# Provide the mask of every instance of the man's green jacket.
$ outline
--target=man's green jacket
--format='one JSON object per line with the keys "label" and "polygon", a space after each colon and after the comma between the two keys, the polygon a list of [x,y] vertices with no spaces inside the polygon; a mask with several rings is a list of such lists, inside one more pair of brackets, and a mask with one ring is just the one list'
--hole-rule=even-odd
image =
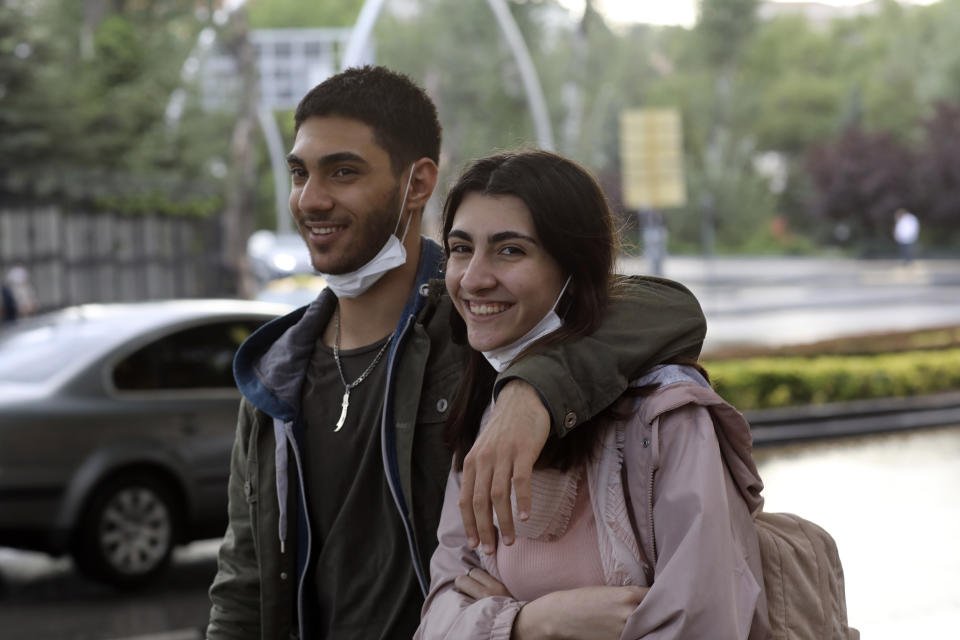
{"label": "man's green jacket", "polygon": [[[313,303],[263,326],[240,347],[233,367],[243,397],[232,456],[229,489],[229,523],[219,554],[218,572],[210,590],[212,605],[207,637],[275,640],[302,636],[303,603],[304,558],[296,558],[310,532],[297,526],[307,503],[303,493],[321,488],[300,486],[300,390],[314,346],[336,307],[336,297],[326,289]],[[423,238],[417,278],[389,350],[386,394],[380,428],[385,474],[405,529],[411,560],[424,595],[429,585],[429,561],[437,542],[436,533],[451,456],[443,441],[443,425],[464,366],[467,347],[451,340],[450,315],[454,310],[441,282],[430,282],[442,276],[443,254],[438,244]],[[679,357],[697,358],[705,332],[705,319],[695,297],[680,284],[659,278],[634,277],[621,280],[603,326],[592,336],[554,346],[524,357],[498,377],[497,390],[509,379],[523,378],[537,389],[549,410],[554,433],[560,436],[605,408],[626,389],[628,382],[655,364]]]}

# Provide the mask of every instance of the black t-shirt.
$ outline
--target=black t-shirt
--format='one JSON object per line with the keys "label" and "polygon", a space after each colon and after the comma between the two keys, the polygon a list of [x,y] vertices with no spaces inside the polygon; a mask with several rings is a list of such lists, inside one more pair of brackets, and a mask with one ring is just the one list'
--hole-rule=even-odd
{"label": "black t-shirt", "polygon": [[[351,390],[347,417],[341,430],[333,432],[340,414],[344,389],[330,348],[318,340],[301,394],[306,425],[304,432],[304,477],[313,544],[311,563],[312,593],[305,606],[315,601],[319,609],[313,612],[317,638],[364,639],[410,638],[418,626],[422,597],[410,558],[404,528],[385,478],[381,446],[381,418],[387,371],[386,353],[365,380]],[[367,347],[339,353],[345,377],[349,383],[361,375],[385,343],[385,339]]]}

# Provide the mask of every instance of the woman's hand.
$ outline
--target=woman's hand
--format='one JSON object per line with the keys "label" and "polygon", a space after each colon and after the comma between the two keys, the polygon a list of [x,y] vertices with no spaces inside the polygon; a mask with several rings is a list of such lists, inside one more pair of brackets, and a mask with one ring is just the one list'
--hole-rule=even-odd
{"label": "woman's hand", "polygon": [[515,620],[511,636],[511,640],[552,639],[604,640],[618,640],[627,620],[644,598],[649,589],[644,587],[628,586],[619,587],[603,586],[592,586],[550,593],[523,606]]}
{"label": "woman's hand", "polygon": [[498,596],[513,597],[503,584],[498,581],[483,570],[478,568],[472,568],[467,573],[461,575],[456,578],[454,584],[456,589],[460,592],[477,600],[487,597]]}

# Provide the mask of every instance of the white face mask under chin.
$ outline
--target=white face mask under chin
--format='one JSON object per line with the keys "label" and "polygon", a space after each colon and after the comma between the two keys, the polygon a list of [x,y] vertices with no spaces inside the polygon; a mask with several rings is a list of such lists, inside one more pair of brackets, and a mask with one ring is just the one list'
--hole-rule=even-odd
{"label": "white face mask under chin", "polygon": [[397,238],[397,231],[401,220],[410,186],[415,165],[411,165],[410,172],[402,200],[397,222],[394,233],[390,235],[382,248],[370,261],[355,271],[344,274],[322,274],[328,287],[340,298],[356,298],[365,292],[387,272],[406,263],[406,251],[403,243],[409,230],[410,220],[409,216],[402,238]]}
{"label": "white face mask under chin", "polygon": [[568,276],[558,296],[550,310],[537,324],[521,337],[510,344],[488,351],[481,352],[485,358],[497,372],[501,373],[508,368],[514,359],[528,346],[537,340],[559,329],[564,324],[556,312],[557,306],[571,280],[572,276]]}

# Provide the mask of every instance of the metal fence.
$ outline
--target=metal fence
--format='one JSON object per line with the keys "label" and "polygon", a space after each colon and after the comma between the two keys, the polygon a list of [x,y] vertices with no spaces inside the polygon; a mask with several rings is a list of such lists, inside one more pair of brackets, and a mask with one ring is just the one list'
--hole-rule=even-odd
{"label": "metal fence", "polygon": [[233,280],[224,273],[219,261],[221,237],[219,218],[201,219],[147,215],[127,216],[64,209],[54,204],[0,206],[0,279],[15,265],[23,265],[28,271],[36,295],[38,311],[90,302],[109,302],[172,298],[211,297],[233,295]]}

